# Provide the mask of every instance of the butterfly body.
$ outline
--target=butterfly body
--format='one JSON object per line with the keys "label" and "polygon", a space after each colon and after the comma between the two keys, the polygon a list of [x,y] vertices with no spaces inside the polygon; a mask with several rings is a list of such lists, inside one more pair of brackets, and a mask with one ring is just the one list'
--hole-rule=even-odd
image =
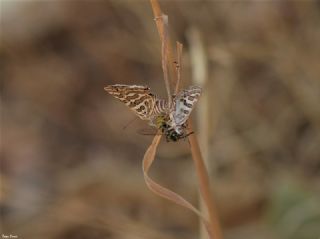
{"label": "butterfly body", "polygon": [[155,94],[151,93],[149,88],[146,86],[117,84],[115,85],[110,85],[104,88],[109,93],[127,105],[137,116],[143,120],[148,120],[150,125],[159,129],[166,137],[166,141],[177,141],[188,136],[186,122],[194,106],[201,94],[201,88],[196,86],[192,86],[179,92],[177,96],[174,96],[171,107],[167,100],[158,98]]}

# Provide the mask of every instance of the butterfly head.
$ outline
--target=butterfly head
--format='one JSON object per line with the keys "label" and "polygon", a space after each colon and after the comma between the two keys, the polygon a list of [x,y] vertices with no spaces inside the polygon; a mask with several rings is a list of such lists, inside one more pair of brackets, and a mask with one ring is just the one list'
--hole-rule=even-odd
{"label": "butterfly head", "polygon": [[182,138],[181,136],[183,136],[174,130],[170,130],[166,132],[166,138],[167,142],[173,141],[174,142],[175,142]]}
{"label": "butterfly head", "polygon": [[163,130],[164,135],[165,134],[167,142],[173,141],[174,142],[178,141],[179,140],[187,137],[187,136],[191,134],[187,132],[186,129],[185,125],[181,126],[179,126],[173,127],[169,126],[169,127]]}

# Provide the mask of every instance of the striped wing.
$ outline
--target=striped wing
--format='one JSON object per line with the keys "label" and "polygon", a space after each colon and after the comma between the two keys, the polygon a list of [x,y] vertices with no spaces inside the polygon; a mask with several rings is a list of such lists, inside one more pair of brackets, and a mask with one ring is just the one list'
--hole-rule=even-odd
{"label": "striped wing", "polygon": [[173,119],[176,125],[182,125],[186,122],[189,117],[191,112],[194,107],[195,104],[198,100],[201,94],[201,88],[197,86],[191,86],[187,89],[185,89],[180,92],[179,93],[175,98],[175,109],[173,113]]}
{"label": "striped wing", "polygon": [[107,92],[127,105],[137,116],[143,120],[149,120],[153,113],[154,105],[155,107],[156,96],[150,92],[150,88],[145,86],[131,85],[115,84],[117,85],[109,85],[104,88]]}

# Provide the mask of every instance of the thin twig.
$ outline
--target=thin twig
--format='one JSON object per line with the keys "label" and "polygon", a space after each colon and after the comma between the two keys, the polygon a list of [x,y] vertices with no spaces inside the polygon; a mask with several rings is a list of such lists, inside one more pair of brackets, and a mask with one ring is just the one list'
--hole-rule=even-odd
{"label": "thin twig", "polygon": [[177,52],[177,61],[176,65],[177,79],[175,90],[174,92],[176,96],[177,95],[179,91],[181,79],[182,63],[182,54],[183,44],[179,43],[181,42],[176,42]]}
{"label": "thin twig", "polygon": [[[190,57],[192,73],[192,79],[194,83],[204,89],[207,84],[208,78],[207,55],[203,41],[199,30],[193,27],[187,31],[187,39],[189,43],[190,49]],[[197,121],[199,126],[198,129],[199,141],[201,146],[202,154],[205,165],[208,170],[209,166],[209,153],[208,155],[209,147],[209,107],[210,101],[209,96],[207,91],[202,92],[201,100],[197,107]],[[207,238],[205,230],[201,225],[200,230],[200,238],[203,239]],[[200,210],[204,211],[205,204],[202,198],[200,196],[199,201],[199,206]]]}
{"label": "thin twig", "polygon": [[[173,86],[176,81],[176,70],[173,64],[174,60],[174,57],[172,48],[169,37],[168,38],[167,57],[168,66],[170,74],[170,82]],[[155,20],[160,19],[162,18],[163,14],[160,7],[158,0],[150,0],[151,6],[154,14]],[[162,39],[164,34],[163,31],[164,28],[163,27],[161,23],[161,21],[156,21],[158,31],[160,38],[161,41],[163,41]]]}
{"label": "thin twig", "polygon": [[162,24],[161,28],[163,29],[162,32],[162,67],[164,75],[164,80],[166,88],[168,98],[169,108],[171,108],[172,104],[172,97],[171,90],[168,73],[168,62],[167,58],[168,54],[168,47],[169,43],[168,38],[168,16],[163,14],[161,17],[156,19],[157,23],[160,19]]}
{"label": "thin twig", "polygon": [[[218,219],[218,214],[212,197],[210,191],[210,186],[209,179],[205,165],[202,156],[198,142],[195,134],[190,134],[188,137],[190,143],[192,156],[196,170],[197,176],[198,176],[200,192],[203,200],[206,206],[209,217],[209,221],[211,225],[212,233],[215,239],[222,239],[223,237],[221,228],[220,223]],[[192,123],[189,119],[189,126],[192,131]]]}
{"label": "thin twig", "polygon": [[[188,138],[189,140],[191,151],[199,181],[200,192],[206,206],[207,211],[209,216],[209,225],[207,225],[208,231],[210,238],[222,239],[222,233],[215,208],[211,197],[210,190],[209,181],[206,169],[201,153],[198,142],[196,138],[195,134],[190,134]],[[161,16],[162,16],[162,12],[159,4],[157,0],[150,0],[151,5],[156,19]],[[168,39],[168,45],[167,49],[168,51],[169,61],[173,59],[173,57],[171,45]],[[164,34],[160,24],[157,21],[157,26],[161,41]],[[192,124],[190,120],[189,125],[190,130],[192,133]],[[177,92],[180,82],[179,83],[175,88],[175,92]],[[177,70],[175,75],[178,75]],[[180,78],[180,74],[177,78]],[[168,65],[172,66],[171,64]]]}

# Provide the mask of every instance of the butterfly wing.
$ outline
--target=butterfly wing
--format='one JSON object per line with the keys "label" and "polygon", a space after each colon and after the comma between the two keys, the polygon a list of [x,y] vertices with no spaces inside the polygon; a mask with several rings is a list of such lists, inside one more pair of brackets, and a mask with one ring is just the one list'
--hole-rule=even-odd
{"label": "butterfly wing", "polygon": [[175,106],[173,114],[173,119],[175,123],[175,124],[180,126],[184,124],[187,120],[195,104],[198,100],[201,94],[201,88],[197,86],[191,86],[187,89],[185,89],[179,92],[179,93],[175,98]]}
{"label": "butterfly wing", "polygon": [[149,120],[152,115],[156,99],[156,96],[150,92],[150,88],[145,86],[133,85],[129,85],[117,84],[115,85],[109,85],[104,88],[107,92],[119,100],[127,105],[137,116],[143,120]]}

